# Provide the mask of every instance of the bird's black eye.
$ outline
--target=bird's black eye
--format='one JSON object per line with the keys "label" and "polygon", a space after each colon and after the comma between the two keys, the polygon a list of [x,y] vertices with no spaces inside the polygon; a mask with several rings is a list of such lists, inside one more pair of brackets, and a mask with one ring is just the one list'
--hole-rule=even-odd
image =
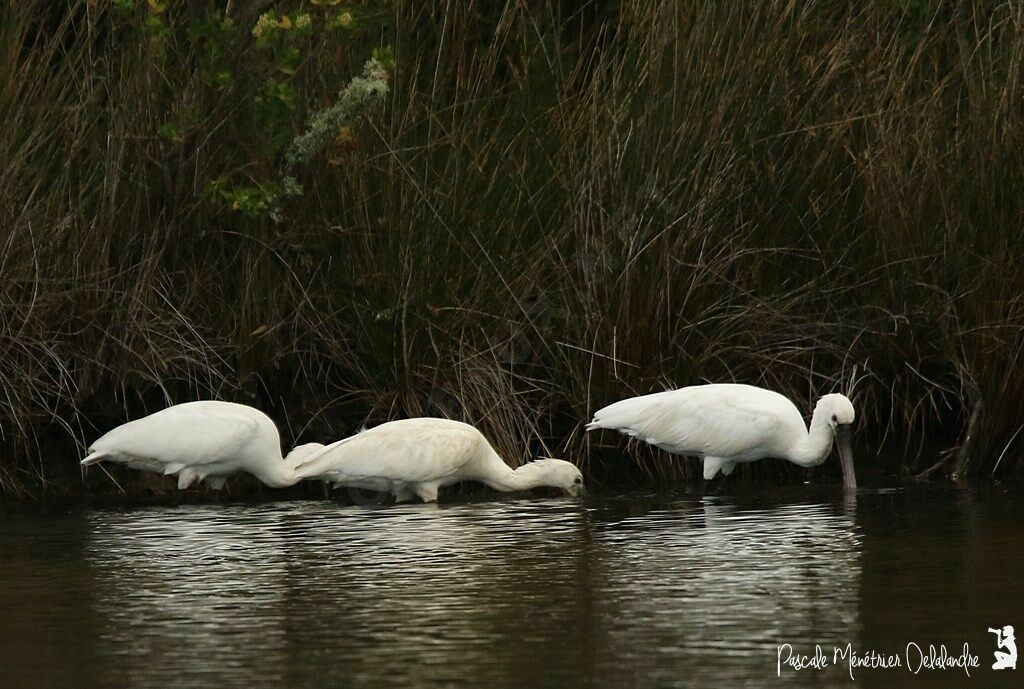
{"label": "bird's black eye", "polygon": [[837,422],[838,421],[837,417],[838,416],[834,414],[830,417],[833,422]]}
{"label": "bird's black eye", "polygon": [[582,482],[582,478],[578,477],[574,480],[575,485],[576,484],[581,484]]}

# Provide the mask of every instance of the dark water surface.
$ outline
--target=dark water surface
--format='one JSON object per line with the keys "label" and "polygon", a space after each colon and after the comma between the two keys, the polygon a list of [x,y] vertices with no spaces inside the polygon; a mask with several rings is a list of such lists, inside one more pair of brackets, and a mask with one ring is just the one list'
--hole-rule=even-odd
{"label": "dark water surface", "polygon": [[[1024,657],[1017,671],[992,671],[995,637],[986,628],[1012,625],[1024,636],[1024,494],[1020,487],[957,488],[946,484],[861,490],[855,499],[809,486],[703,497],[690,493],[604,493],[581,499],[451,499],[448,503],[366,509],[322,501],[107,509],[0,506],[0,687],[505,687],[1024,686]],[[908,671],[906,645],[944,644],[957,657],[966,642],[979,663],[968,676],[960,669]],[[904,663],[897,669],[855,669],[852,684],[846,660],[833,667],[833,647],[848,644],[854,652],[896,654]],[[780,643],[806,655],[820,644],[830,667],[776,672]]]}

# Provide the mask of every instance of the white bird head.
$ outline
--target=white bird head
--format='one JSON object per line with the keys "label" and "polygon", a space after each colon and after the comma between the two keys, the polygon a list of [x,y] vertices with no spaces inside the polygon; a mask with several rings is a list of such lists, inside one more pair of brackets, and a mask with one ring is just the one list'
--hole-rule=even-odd
{"label": "white bird head", "polygon": [[577,496],[583,493],[584,488],[582,474],[576,466],[567,461],[550,458],[541,458],[522,466],[515,472],[530,476],[535,485],[545,485],[557,488],[562,490],[571,496]]}
{"label": "white bird head", "polygon": [[855,419],[855,411],[851,402],[846,396],[836,393],[824,395],[820,398],[816,406],[816,412],[820,410],[825,413],[830,426],[834,429],[838,426],[847,426],[852,424]]}
{"label": "white bird head", "polygon": [[855,417],[855,410],[850,400],[845,395],[833,393],[823,396],[816,405],[815,416],[823,415],[834,434],[839,453],[844,483],[847,489],[855,489],[856,485],[851,446],[851,430]]}

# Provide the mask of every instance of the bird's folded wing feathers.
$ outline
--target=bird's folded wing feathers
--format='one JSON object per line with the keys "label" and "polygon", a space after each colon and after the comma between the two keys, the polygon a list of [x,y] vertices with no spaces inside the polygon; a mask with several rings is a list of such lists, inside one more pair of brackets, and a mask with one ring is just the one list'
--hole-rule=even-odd
{"label": "bird's folded wing feathers", "polygon": [[742,454],[761,444],[776,423],[776,416],[769,411],[747,405],[726,398],[713,401],[701,400],[686,400],[673,412],[666,412],[658,430],[669,434],[671,444],[680,452],[702,454],[707,456],[730,457]]}
{"label": "bird's folded wing feathers", "polygon": [[161,412],[127,423],[112,430],[90,445],[91,452],[115,452],[147,458],[156,458],[167,464],[185,463],[191,465],[200,465],[217,461],[236,448],[242,447],[257,429],[258,422],[249,415],[228,410],[193,409],[178,407],[171,407]]}
{"label": "bird's folded wing feathers", "polygon": [[726,394],[710,395],[701,390],[684,389],[635,398],[611,405],[595,414],[595,424],[604,428],[614,428],[644,441],[675,453],[728,457],[743,453],[759,443],[777,422],[777,415],[758,404],[745,403],[739,396]]}
{"label": "bird's folded wing feathers", "polygon": [[377,427],[326,446],[321,450],[299,462],[294,469],[303,478],[342,476],[353,478],[379,478],[407,482],[434,481],[450,475],[465,458],[465,441],[447,434],[401,434]]}
{"label": "bird's folded wing feathers", "polygon": [[333,452],[336,448],[343,444],[353,441],[359,437],[359,434],[351,436],[326,445],[319,449],[298,459],[295,463],[293,468],[308,476],[322,473],[323,468],[329,465],[336,456]]}

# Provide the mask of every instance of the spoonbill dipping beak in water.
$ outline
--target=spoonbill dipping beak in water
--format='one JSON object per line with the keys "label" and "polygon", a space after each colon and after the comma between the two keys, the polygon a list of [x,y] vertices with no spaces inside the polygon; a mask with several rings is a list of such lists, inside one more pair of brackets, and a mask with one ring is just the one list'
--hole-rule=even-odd
{"label": "spoonbill dipping beak in water", "polygon": [[172,406],[115,428],[89,446],[89,454],[80,462],[84,467],[104,460],[124,464],[133,468],[177,476],[179,490],[186,488],[198,481],[204,481],[214,489],[222,488],[227,477],[238,472],[248,472],[270,487],[285,487],[296,483],[297,479],[282,457],[278,430],[272,420],[261,411],[245,405],[219,401],[195,401]]}
{"label": "spoonbill dipping beak in water", "polygon": [[853,406],[848,398],[840,394],[828,394],[818,400],[808,429],[797,407],[784,396],[762,388],[739,384],[706,384],[636,397],[620,401],[600,409],[586,428],[616,430],[675,454],[697,456],[703,460],[703,478],[709,480],[719,472],[729,475],[737,463],[752,462],[767,457],[784,459],[804,467],[816,466],[824,462],[830,452],[834,439],[838,449],[845,488],[856,489],[851,444],[851,425],[856,417]]}
{"label": "spoonbill dipping beak in water", "polygon": [[497,490],[506,492],[527,490],[536,487],[554,487],[574,496],[583,492],[583,480],[580,472],[571,462],[546,458],[528,463],[514,470],[508,466],[479,431],[468,424],[442,418],[414,418],[388,422],[326,446],[313,443],[298,447],[289,456],[288,463],[299,477],[325,480],[337,486],[392,493],[399,503],[417,496],[425,502],[436,501],[439,488],[462,481],[479,481]]}

